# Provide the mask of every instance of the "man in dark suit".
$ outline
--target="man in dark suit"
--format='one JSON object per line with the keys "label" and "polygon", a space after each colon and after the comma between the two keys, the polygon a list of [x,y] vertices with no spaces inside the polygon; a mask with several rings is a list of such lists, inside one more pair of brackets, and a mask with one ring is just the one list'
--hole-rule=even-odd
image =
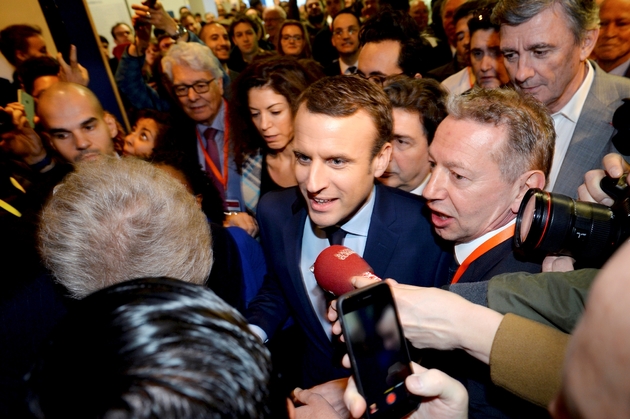
{"label": "man in dark suit", "polygon": [[324,68],[324,73],[328,76],[332,76],[344,74],[354,74],[357,69],[359,52],[360,54],[359,39],[360,21],[350,8],[343,10],[336,15],[332,23],[332,28],[331,41],[339,57]]}
{"label": "man in dark suit", "polygon": [[260,292],[250,305],[248,319],[263,339],[272,338],[291,315],[308,341],[304,353],[300,355],[302,365],[293,365],[294,369],[300,368],[304,376],[299,385],[309,386],[350,374],[333,361],[335,341],[331,341],[331,326],[326,317],[326,294],[318,285],[310,269],[319,253],[331,244],[342,243],[364,257],[380,277],[396,277],[400,282],[425,286],[443,285],[451,255],[440,248],[433,237],[430,224],[423,214],[424,202],[409,194],[374,183],[387,167],[391,156],[392,110],[388,98],[378,86],[360,78],[339,76],[321,80],[307,89],[297,101],[294,147],[298,187],[265,195],[259,204],[258,217],[262,242],[270,271]]}
{"label": "man in dark suit", "polygon": [[597,41],[599,30],[598,8],[595,1],[585,1],[563,0],[551,3],[540,0],[501,0],[494,9],[493,19],[501,24],[501,47],[510,79],[517,89],[531,94],[546,105],[552,114],[557,135],[556,150],[547,186],[547,190],[571,196],[577,196],[577,189],[587,171],[598,168],[604,155],[618,151],[610,141],[616,132],[611,123],[614,112],[623,103],[622,99],[630,97],[630,80],[609,75],[588,59]]}
{"label": "man in dark suit", "polygon": [[[541,272],[541,263],[514,252],[512,241],[514,235],[515,219],[525,193],[531,188],[544,188],[553,155],[555,134],[552,119],[545,107],[535,99],[511,90],[491,89],[474,89],[469,94],[452,97],[447,106],[448,115],[438,127],[429,149],[429,158],[432,168],[431,178],[423,191],[436,233],[444,239],[454,242],[454,254],[459,266],[453,270],[449,287],[454,291],[473,282],[487,281],[494,275],[511,272]],[[490,384],[488,369],[468,356],[447,355],[447,361],[436,365],[447,367],[447,371],[466,379],[470,397],[470,417],[512,417],[516,413],[536,414],[536,408]]]}

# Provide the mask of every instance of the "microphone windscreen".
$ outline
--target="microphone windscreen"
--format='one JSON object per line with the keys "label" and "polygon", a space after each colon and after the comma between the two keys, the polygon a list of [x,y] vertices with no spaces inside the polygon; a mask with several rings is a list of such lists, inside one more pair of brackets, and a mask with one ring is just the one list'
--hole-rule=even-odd
{"label": "microphone windscreen", "polygon": [[350,280],[354,276],[368,276],[376,278],[371,267],[363,258],[349,248],[339,245],[332,245],[323,250],[318,256],[313,266],[313,273],[318,284],[326,291],[330,292],[336,296],[339,296],[355,289]]}

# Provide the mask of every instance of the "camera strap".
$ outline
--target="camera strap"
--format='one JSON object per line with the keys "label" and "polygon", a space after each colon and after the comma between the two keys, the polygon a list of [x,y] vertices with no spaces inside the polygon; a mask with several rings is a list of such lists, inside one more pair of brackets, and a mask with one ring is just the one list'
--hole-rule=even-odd
{"label": "camera strap", "polygon": [[515,225],[512,225],[487,240],[474,250],[463,262],[459,267],[456,272],[451,283],[452,284],[457,283],[468,267],[472,263],[488,251],[513,237],[515,232]]}

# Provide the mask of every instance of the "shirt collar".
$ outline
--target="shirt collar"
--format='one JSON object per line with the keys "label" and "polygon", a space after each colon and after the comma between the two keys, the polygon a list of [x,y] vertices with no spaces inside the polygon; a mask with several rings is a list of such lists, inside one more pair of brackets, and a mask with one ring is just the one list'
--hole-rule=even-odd
{"label": "shirt collar", "polygon": [[499,228],[487,233],[480,237],[469,242],[455,245],[454,249],[456,258],[459,264],[460,264],[481,245],[490,238],[511,226],[517,222],[515,218],[505,225]]}
{"label": "shirt collar", "polygon": [[423,191],[428,183],[430,179],[431,173],[429,173],[421,183],[420,185],[410,192],[411,194],[419,196],[422,196]]}
{"label": "shirt collar", "polygon": [[354,63],[350,65],[346,65],[341,59],[339,59],[340,71],[341,69],[341,74],[345,74],[346,70],[349,68],[354,66],[356,69],[358,66],[358,60]]}
{"label": "shirt collar", "polygon": [[623,77],[630,66],[630,59],[629,59],[613,69],[608,72],[609,74]]}
{"label": "shirt collar", "polygon": [[367,202],[348,222],[341,226],[345,231],[351,234],[361,236],[367,236],[375,201],[376,189],[374,185]]}
{"label": "shirt collar", "polygon": [[579,89],[576,92],[567,104],[552,116],[561,114],[575,124],[578,120],[594,79],[594,70],[590,62],[586,60],[586,66],[587,74]]}
{"label": "shirt collar", "polygon": [[[374,186],[366,203],[352,218],[340,227],[349,234],[367,237],[375,201],[376,188]],[[313,230],[318,237],[326,237],[325,233],[320,229],[314,226],[313,225]]]}
{"label": "shirt collar", "polygon": [[201,123],[197,124],[199,130],[202,134],[208,128],[213,128],[224,133],[225,129],[225,103],[224,105],[225,100],[222,99],[219,109],[213,121],[210,125],[202,124]]}

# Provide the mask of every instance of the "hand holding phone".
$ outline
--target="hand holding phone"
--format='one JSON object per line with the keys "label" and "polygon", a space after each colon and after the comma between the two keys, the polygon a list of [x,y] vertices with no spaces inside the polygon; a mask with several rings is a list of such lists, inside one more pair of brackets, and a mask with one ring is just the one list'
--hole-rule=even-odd
{"label": "hand holding phone", "polygon": [[383,418],[394,419],[401,418],[417,408],[419,400],[408,392],[405,386],[405,379],[412,374],[411,362],[396,308],[389,285],[383,281],[342,295],[336,303],[358,391],[367,402],[366,417],[371,418]]}

